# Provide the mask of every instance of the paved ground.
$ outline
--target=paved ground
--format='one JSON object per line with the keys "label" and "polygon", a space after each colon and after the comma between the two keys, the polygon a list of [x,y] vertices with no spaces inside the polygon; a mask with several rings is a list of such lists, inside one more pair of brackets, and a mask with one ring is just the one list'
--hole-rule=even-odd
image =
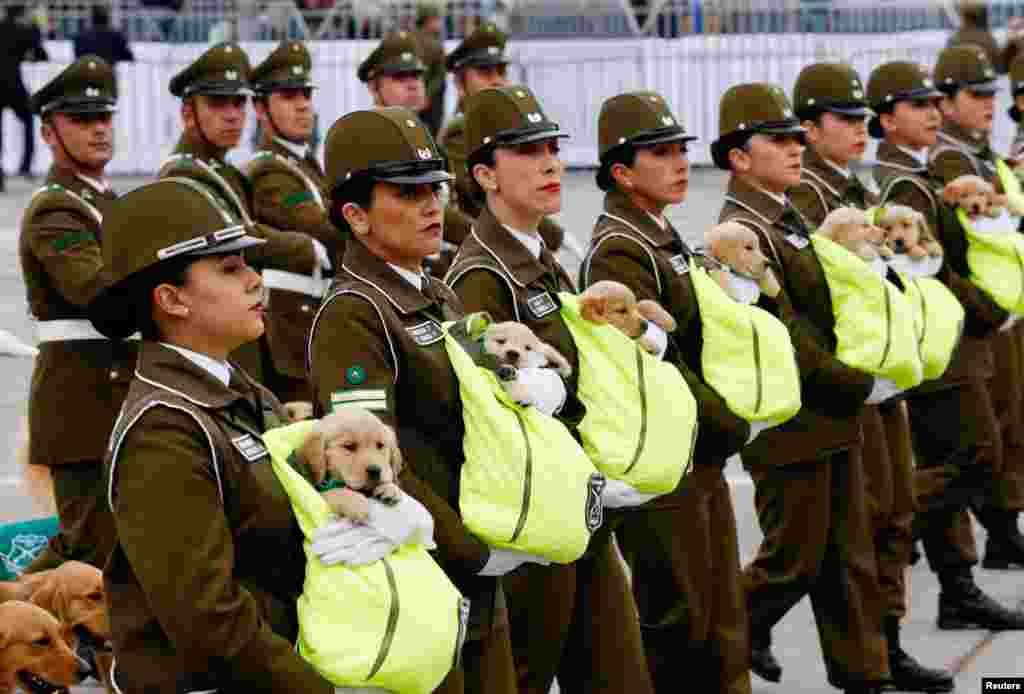
{"label": "paved ground", "polygon": [[[948,667],[957,673],[958,692],[982,692],[981,677],[1024,676],[1024,634],[1013,633],[994,635],[983,631],[941,632],[934,626],[938,591],[936,580],[921,562],[909,572],[910,607],[904,628],[905,647],[928,665]],[[784,682],[775,686],[755,679],[755,694],[805,694],[828,691],[813,621],[807,600],[800,603],[775,630],[775,652],[784,668]],[[0,382],[9,384],[0,391],[0,442],[6,437],[10,454],[6,460],[0,459],[0,522],[38,516],[30,501],[22,497],[17,487],[18,471],[14,463],[19,421],[26,411],[27,389],[32,365],[29,359],[0,357]],[[34,186],[17,179],[8,179],[8,193],[0,196],[0,327],[29,342],[33,329],[27,314],[17,255],[18,219]],[[721,205],[724,180],[719,172],[704,169],[693,172],[689,202],[669,215],[678,227],[694,242],[714,220]],[[565,208],[560,220],[580,242],[587,237],[601,205],[601,195],[594,184],[592,172],[574,172],[567,177]],[[732,482],[743,560],[750,560],[761,538],[753,508],[753,490],[749,480],[735,461],[727,470]],[[977,570],[978,583],[1001,602],[1024,606],[1024,572],[994,572]],[[121,193],[141,183],[142,179],[127,179],[114,182]],[[567,254],[563,259],[567,266],[575,267],[577,261]],[[981,546],[985,537],[979,530],[978,541]]]}

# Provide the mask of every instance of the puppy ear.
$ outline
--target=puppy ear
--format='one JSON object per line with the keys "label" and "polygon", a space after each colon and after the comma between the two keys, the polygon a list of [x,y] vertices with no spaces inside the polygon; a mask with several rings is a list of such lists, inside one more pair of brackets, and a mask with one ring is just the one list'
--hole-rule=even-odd
{"label": "puppy ear", "polygon": [[49,570],[29,575],[26,579],[30,591],[28,601],[46,610],[52,614],[60,621],[64,621],[64,616],[66,611],[63,597],[63,593],[60,589],[60,582],[55,575],[55,571]]}
{"label": "puppy ear", "polygon": [[315,428],[307,437],[299,450],[299,455],[307,464],[312,474],[314,482],[318,484],[324,481],[327,473],[326,465],[325,446],[325,441],[322,433]]}
{"label": "puppy ear", "polygon": [[404,460],[397,438],[395,431],[389,427],[385,427],[389,430],[390,462],[395,482],[397,480],[404,466]]}
{"label": "puppy ear", "polygon": [[942,196],[944,201],[950,204],[956,204],[962,194],[963,190],[961,185],[958,181],[958,179],[955,179],[944,186]]}
{"label": "puppy ear", "polygon": [[598,323],[603,323],[607,322],[607,298],[602,292],[589,290],[579,296],[580,311],[583,318],[588,321]]}
{"label": "puppy ear", "polygon": [[652,300],[642,300],[637,303],[637,312],[646,319],[653,322],[667,332],[673,332],[677,327],[676,320],[659,304]]}
{"label": "puppy ear", "polygon": [[572,373],[572,369],[570,364],[560,352],[550,345],[543,342],[539,342],[539,348],[550,364],[553,364],[555,368],[563,378],[568,378]]}

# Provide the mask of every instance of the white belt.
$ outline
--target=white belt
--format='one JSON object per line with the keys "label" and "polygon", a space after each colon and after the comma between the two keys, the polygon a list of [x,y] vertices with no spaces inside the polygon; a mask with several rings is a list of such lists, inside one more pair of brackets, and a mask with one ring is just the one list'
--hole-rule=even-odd
{"label": "white belt", "polygon": [[312,276],[274,269],[264,269],[262,274],[264,287],[268,289],[275,289],[304,294],[316,298],[323,298],[330,284],[330,278],[317,278]]}
{"label": "white belt", "polygon": [[[36,324],[37,339],[38,343],[80,340],[110,340],[96,329],[88,320],[80,319],[62,319],[60,320],[41,321]],[[125,339],[139,339],[138,332]]]}

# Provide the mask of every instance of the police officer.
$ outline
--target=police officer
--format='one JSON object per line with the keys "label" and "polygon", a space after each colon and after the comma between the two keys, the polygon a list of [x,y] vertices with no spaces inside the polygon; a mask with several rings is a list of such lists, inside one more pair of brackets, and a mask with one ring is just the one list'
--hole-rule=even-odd
{"label": "police officer", "polygon": [[882,380],[837,361],[833,341],[819,337],[833,334],[834,319],[827,303],[828,289],[809,239],[810,227],[786,196],[786,190],[800,182],[805,133],[782,89],[770,84],[754,83],[730,87],[720,102],[719,138],[711,145],[714,163],[732,173],[720,221],[736,221],[754,230],[767,254],[779,265],[782,290],[775,299],[762,298],[759,305],[777,316],[790,328],[802,380],[802,408],[793,419],[763,433],[742,451],[742,458],[755,483],[758,518],[765,537],[756,557],[745,569],[754,673],[778,682],[782,669],[771,653],[771,630],[802,597],[809,594],[818,625],[829,683],[848,692],[875,692],[890,678],[881,621],[882,609],[870,523],[865,502],[866,481],[862,462],[860,413],[865,402],[879,402],[894,394]]}
{"label": "police officer", "polygon": [[[558,292],[575,292],[575,284],[540,238],[538,228],[543,217],[560,211],[562,164],[558,157],[558,140],[567,136],[546,116],[530,90],[523,86],[484,90],[466,100],[468,166],[487,201],[445,280],[469,311],[487,311],[495,321],[521,321],[562,354],[574,367],[566,385],[570,393],[556,416],[574,432],[586,411],[576,396],[580,352],[558,308]],[[615,479],[605,487],[605,507],[624,507],[606,512],[604,525],[592,538],[586,554],[574,564],[547,567],[528,565],[508,579],[513,635],[521,691],[545,694],[557,673],[562,692],[590,691],[589,686],[609,691],[650,692],[654,691],[644,657],[637,612],[611,533],[635,507],[651,498],[641,494],[620,503],[608,501],[613,482],[630,485]]]}
{"label": "police officer", "polygon": [[1005,46],[1001,48],[992,33],[989,24],[987,0],[957,0],[956,6],[961,22],[960,28],[947,40],[946,49],[967,44],[981,47],[993,67],[1001,74],[1005,74],[1019,50],[1018,37],[1011,36],[1013,28],[1011,23],[1011,35]]}
{"label": "police officer", "polygon": [[419,45],[418,52],[425,64],[425,71],[424,75],[427,101],[426,107],[420,111],[420,117],[428,127],[432,135],[436,138],[441,128],[445,113],[446,74],[445,65],[446,58],[442,41],[442,8],[430,0],[418,3],[416,10],[416,28],[415,37]]}
{"label": "police officer", "polygon": [[326,138],[326,171],[332,190],[332,216],[352,231],[338,274],[316,317],[309,342],[309,363],[317,410],[322,414],[347,405],[370,409],[395,428],[406,465],[399,480],[404,490],[422,502],[434,517],[438,561],[463,595],[471,601],[467,639],[460,664],[437,691],[444,693],[511,694],[516,690],[502,575],[525,560],[525,555],[490,547],[467,530],[459,513],[458,494],[464,432],[459,386],[442,339],[441,322],[462,317],[461,301],[441,282],[423,273],[423,261],[439,247],[443,220],[441,185],[451,179],[428,131],[409,109],[385,108],[351,113],[334,123]]}
{"label": "police officer", "polygon": [[[257,153],[246,169],[253,191],[254,214],[258,221],[278,229],[291,229],[309,234],[326,248],[332,267],[337,261],[343,238],[328,216],[330,195],[322,169],[310,146],[315,119],[312,103],[311,58],[306,46],[298,41],[284,41],[250,74],[250,83],[255,92],[255,110],[260,122],[262,138]],[[279,379],[274,389],[283,401],[312,401],[305,366],[305,347],[314,314],[329,280],[280,270],[264,270],[264,285],[270,289],[266,326],[271,358]]]}
{"label": "police officer", "polygon": [[[162,166],[158,177],[179,176],[193,177],[212,187],[231,209],[248,223],[254,223],[253,233],[268,242],[250,251],[250,260],[255,266],[300,274],[312,280],[317,272],[332,265],[324,245],[303,231],[285,231],[252,221],[255,206],[252,185],[243,173],[225,160],[226,153],[238,145],[245,124],[247,101],[252,92],[248,82],[250,69],[248,57],[236,43],[221,43],[210,48],[171,80],[170,92],[182,100],[183,133],[173,153]],[[277,372],[270,345],[263,336],[260,342],[242,346],[235,357],[252,377],[272,388],[279,388],[285,397],[291,384]]]}
{"label": "police officer", "polygon": [[[108,438],[134,370],[136,343],[107,340],[89,325],[85,308],[107,281],[101,247],[103,241],[102,224],[116,197],[103,173],[114,153],[113,117],[117,96],[112,69],[101,57],[81,57],[32,96],[31,108],[44,119],[42,132],[55,160],[44,185],[33,197],[23,217],[19,250],[29,309],[37,324],[40,352],[35,364],[29,395],[30,463],[50,467],[61,530],[28,571],[48,570],[67,560],[81,560],[102,568],[113,545],[115,532],[105,497],[101,463]],[[74,436],[67,436],[69,423],[74,423]]]}
{"label": "police officer", "polygon": [[[901,691],[951,692],[954,686],[953,677],[946,671],[925,669],[900,647],[900,620],[906,613],[906,588],[904,576],[913,540],[913,522],[915,510],[913,460],[909,418],[906,403],[899,399],[865,406],[860,418],[864,436],[863,458],[867,481],[867,501],[872,520],[879,580],[883,594],[885,627],[893,686]],[[855,70],[844,63],[815,63],[804,68],[795,82],[793,100],[796,114],[807,131],[808,146],[803,155],[801,183],[788,191],[789,199],[813,227],[819,226],[829,212],[842,206],[866,210],[879,202],[875,194],[867,190],[849,167],[863,156],[867,141],[866,119],[870,115],[864,85]]]}
{"label": "police officer", "polygon": [[[989,384],[993,406],[999,418],[1002,449],[999,464],[995,469],[995,484],[989,493],[980,494],[972,503],[972,511],[988,532],[985,559],[994,568],[1006,568],[1011,565],[1024,565],[1024,539],[1018,527],[1018,514],[1024,507],[1024,373],[1021,368],[1021,353],[1024,348],[1024,325],[1017,325],[992,336],[989,340],[994,360],[994,372]],[[996,163],[1001,159],[990,147],[989,138],[994,118],[996,71],[981,47],[964,44],[943,50],[935,67],[935,86],[945,94],[939,105],[944,118],[937,142],[929,151],[929,170],[944,184],[963,174],[978,175],[1001,187],[996,174]]]}
{"label": "police officer", "polygon": [[[506,52],[508,36],[495,25],[489,22],[483,24],[463,40],[446,60],[447,69],[453,76],[459,99],[455,115],[440,134],[438,142],[448,159],[455,178],[456,201],[460,209],[469,217],[477,218],[484,204],[475,191],[465,164],[468,156],[463,101],[483,89],[509,86],[507,71],[510,60]],[[559,224],[549,217],[542,220],[539,231],[547,247],[554,252],[559,250],[564,242],[565,232]],[[452,256],[464,239],[455,235],[461,229],[452,227],[447,230],[446,241],[454,246]]]}
{"label": "police officer", "polygon": [[664,214],[666,206],[685,199],[688,174],[687,143],[692,140],[659,94],[633,91],[604,101],[598,120],[600,166],[597,185],[606,191],[604,212],[596,222],[590,249],[581,270],[581,286],[608,279],[624,283],[641,299],[655,300],[671,312],[677,323],[666,358],[678,365],[698,402],[699,424],[693,468],[676,492],[641,507],[615,533],[630,568],[649,668],[657,692],[676,691],[684,677],[703,682],[709,691],[737,694],[751,691],[746,607],[741,577],[735,514],[723,471],[727,458],[740,450],[750,437],[751,425],[730,411],[723,398],[704,382],[700,351],[680,347],[700,341],[699,309],[687,265],[692,253]]}
{"label": "police officer", "polygon": [[177,177],[137,188],[113,206],[104,222],[104,256],[111,283],[90,305],[90,318],[98,330],[116,340],[137,330],[142,335],[137,374],[111,437],[104,477],[104,496],[117,524],[117,541],[103,572],[116,662],[109,677],[121,692],[265,691],[330,694],[335,689],[292,647],[298,633],[296,605],[303,588],[305,561],[302,536],[288,497],[274,473],[260,435],[285,420],[279,402],[228,359],[228,354],[263,332],[260,277],[244,260],[244,253],[264,242],[246,234],[246,226],[200,183]]}
{"label": "police officer", "polygon": [[1019,628],[1023,616],[997,604],[976,586],[971,567],[977,560],[965,501],[958,488],[967,483],[969,488],[989,478],[999,459],[999,426],[986,383],[992,372],[992,354],[985,337],[1005,321],[1007,314],[968,279],[962,233],[941,199],[941,183],[928,171],[926,150],[935,143],[941,120],[937,104],[942,95],[926,70],[914,62],[896,61],[880,65],[872,72],[868,84],[868,99],[876,115],[869,121],[869,133],[880,140],[874,176],[880,188],[882,204],[903,204],[922,213],[944,249],[944,264],[937,276],[957,298],[966,311],[964,335],[945,373],[933,383],[927,383],[910,393],[907,400],[918,468],[915,475],[922,540],[932,570],[936,572],[940,585],[939,628],[962,628],[972,623],[994,629]]}

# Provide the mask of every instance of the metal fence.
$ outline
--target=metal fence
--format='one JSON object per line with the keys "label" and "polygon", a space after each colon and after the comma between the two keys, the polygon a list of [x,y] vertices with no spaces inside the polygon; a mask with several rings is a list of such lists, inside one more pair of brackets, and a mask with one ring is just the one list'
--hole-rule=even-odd
{"label": "metal fence", "polygon": [[[951,0],[449,0],[435,0],[444,10],[442,33],[448,39],[459,39],[484,20],[496,21],[518,38],[679,37],[704,34],[810,33],[882,33],[954,29],[957,19]],[[130,40],[179,43],[294,38],[313,40],[375,39],[392,30],[413,28],[419,0],[0,0],[0,4],[28,4],[30,13],[49,39],[69,39],[90,25],[90,10],[94,3],[110,4],[115,25],[124,30]],[[1010,18],[1024,15],[1024,1],[993,0],[989,3],[991,27],[1004,27]]]}

